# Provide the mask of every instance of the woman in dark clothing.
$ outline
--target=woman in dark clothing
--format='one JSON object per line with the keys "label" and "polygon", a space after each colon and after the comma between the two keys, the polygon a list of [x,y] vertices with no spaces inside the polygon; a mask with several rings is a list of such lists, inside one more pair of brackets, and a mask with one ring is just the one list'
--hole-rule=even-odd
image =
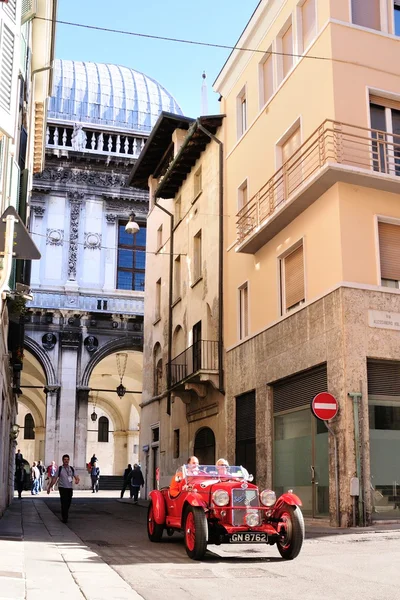
{"label": "woman in dark clothing", "polygon": [[130,479],[130,475],[132,471],[132,466],[133,465],[129,464],[128,465],[124,472],[123,479],[123,486],[122,488],[120,497],[123,498],[125,490],[129,485]]}
{"label": "woman in dark clothing", "polygon": [[22,491],[24,490],[25,478],[26,474],[25,470],[24,465],[23,463],[20,463],[17,468],[15,478],[16,484],[16,488],[18,492],[18,498],[22,498]]}
{"label": "woman in dark clothing", "polygon": [[138,497],[140,486],[144,486],[144,480],[143,475],[139,466],[139,465],[135,464],[133,469],[130,475],[130,496],[135,501],[132,503],[137,504],[138,502]]}

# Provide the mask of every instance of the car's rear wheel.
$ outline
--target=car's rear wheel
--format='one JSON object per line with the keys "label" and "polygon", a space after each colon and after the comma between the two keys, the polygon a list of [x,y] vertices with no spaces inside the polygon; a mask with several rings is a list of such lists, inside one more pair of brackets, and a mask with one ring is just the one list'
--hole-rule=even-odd
{"label": "car's rear wheel", "polygon": [[304,539],[305,532],[303,515],[299,507],[283,506],[278,516],[279,516],[280,521],[277,528],[281,536],[281,537],[277,544],[279,552],[284,559],[291,560],[297,557],[301,549]]}
{"label": "car's rear wheel", "polygon": [[200,507],[189,506],[186,512],[185,517],[184,538],[186,551],[189,557],[195,560],[201,560],[204,556],[207,548],[208,534],[208,528],[207,519],[203,509]]}
{"label": "car's rear wheel", "polygon": [[160,524],[156,523],[154,516],[154,510],[152,501],[151,500],[148,508],[147,521],[147,526],[148,536],[151,542],[159,542],[162,538],[164,526]]}

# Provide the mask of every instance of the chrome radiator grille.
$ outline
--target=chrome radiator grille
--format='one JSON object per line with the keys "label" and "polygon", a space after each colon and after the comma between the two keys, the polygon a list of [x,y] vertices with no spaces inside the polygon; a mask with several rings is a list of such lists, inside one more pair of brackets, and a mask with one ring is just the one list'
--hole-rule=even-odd
{"label": "chrome radiator grille", "polygon": [[[255,489],[245,489],[239,488],[232,490],[232,525],[237,526],[241,526],[246,525],[245,520],[245,516],[247,512],[255,512],[251,507],[258,507],[259,505],[258,491]],[[234,507],[244,507],[239,510],[235,510]]]}

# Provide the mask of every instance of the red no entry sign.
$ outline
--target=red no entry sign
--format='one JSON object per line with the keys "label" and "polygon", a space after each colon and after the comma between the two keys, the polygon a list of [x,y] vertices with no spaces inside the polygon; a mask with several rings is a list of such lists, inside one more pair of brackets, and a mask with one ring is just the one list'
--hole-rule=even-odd
{"label": "red no entry sign", "polygon": [[323,392],[316,395],[313,400],[311,404],[311,408],[313,413],[318,419],[325,420],[330,420],[335,417],[338,411],[338,403],[335,397],[331,394],[327,392]]}

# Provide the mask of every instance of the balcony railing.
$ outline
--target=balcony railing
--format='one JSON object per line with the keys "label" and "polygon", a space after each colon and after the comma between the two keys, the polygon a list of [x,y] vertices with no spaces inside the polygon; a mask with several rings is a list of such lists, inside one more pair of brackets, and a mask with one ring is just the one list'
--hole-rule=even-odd
{"label": "balcony railing", "polygon": [[326,120],[298,149],[289,159],[243,207],[237,215],[237,238],[239,246],[268,221],[270,217],[279,212],[294,195],[301,192],[301,187],[308,182],[325,167],[341,167],[372,175],[383,173],[390,176],[400,176],[400,136],[377,130],[354,126],[330,120]]}
{"label": "balcony railing", "polygon": [[[114,155],[120,157],[131,158],[137,159],[145,144],[145,139],[140,137],[125,135],[98,130],[85,129],[83,131],[80,150],[86,153],[105,155]],[[73,135],[73,127],[61,126],[48,125],[46,132],[46,147],[61,151],[66,150],[74,150]]]}
{"label": "balcony railing", "polygon": [[201,340],[195,343],[173,359],[170,364],[171,368],[171,386],[174,386],[183,381],[192,375],[201,371],[211,373],[209,372],[218,373],[218,341]]}

